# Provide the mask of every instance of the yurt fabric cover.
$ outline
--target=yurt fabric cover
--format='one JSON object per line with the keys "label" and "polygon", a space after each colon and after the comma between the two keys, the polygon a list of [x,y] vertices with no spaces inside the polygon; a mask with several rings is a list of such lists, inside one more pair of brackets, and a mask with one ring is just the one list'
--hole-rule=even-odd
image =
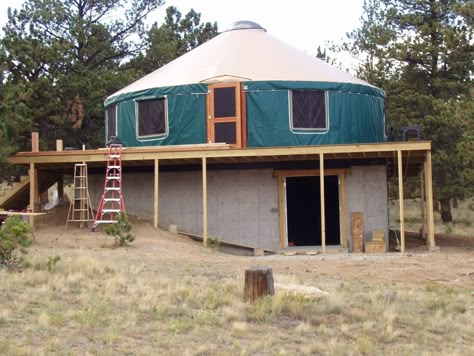
{"label": "yurt fabric cover", "polygon": [[[128,147],[206,143],[206,96],[208,92],[208,84],[220,82],[241,82],[246,93],[247,143],[248,147],[260,147],[384,142],[384,92],[377,88],[297,49],[271,36],[257,24],[247,23],[229,30],[110,96],[105,102],[106,108],[116,104],[117,119],[117,136]],[[290,96],[292,90],[322,90],[327,92],[327,130],[320,132],[295,132],[291,130],[290,117]],[[138,139],[136,124],[136,101],[166,97],[168,128],[167,136]]]}

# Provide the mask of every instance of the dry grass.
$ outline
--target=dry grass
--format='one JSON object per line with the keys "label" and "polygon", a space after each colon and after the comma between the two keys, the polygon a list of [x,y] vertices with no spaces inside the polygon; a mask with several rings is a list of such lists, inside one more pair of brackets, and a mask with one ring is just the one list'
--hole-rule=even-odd
{"label": "dry grass", "polygon": [[[464,201],[459,201],[458,208],[452,208],[453,221],[452,223],[444,224],[441,219],[439,212],[435,212],[434,216],[435,228],[435,233],[460,235],[465,236],[474,237],[474,199],[468,199]],[[412,231],[419,231],[421,227],[421,218],[420,199],[409,199],[405,201],[404,209],[405,211],[405,225],[407,230]],[[399,228],[399,205],[398,200],[394,200],[389,203],[390,213],[390,222],[391,228]]]}
{"label": "dry grass", "polygon": [[[454,354],[474,354],[474,290],[451,287],[433,283],[412,287],[400,284],[373,283],[361,281],[343,282],[329,278],[321,288],[329,292],[329,296],[308,296],[278,291],[274,297],[265,298],[254,304],[242,302],[243,281],[240,275],[210,273],[180,278],[171,278],[160,272],[148,273],[136,265],[101,261],[91,253],[80,256],[64,257],[49,272],[42,257],[33,262],[33,267],[19,274],[0,270],[0,354],[16,355],[73,354],[176,354],[183,355],[238,354],[244,355],[259,354],[420,354],[431,353]],[[278,283],[296,282],[292,276],[275,274]]]}

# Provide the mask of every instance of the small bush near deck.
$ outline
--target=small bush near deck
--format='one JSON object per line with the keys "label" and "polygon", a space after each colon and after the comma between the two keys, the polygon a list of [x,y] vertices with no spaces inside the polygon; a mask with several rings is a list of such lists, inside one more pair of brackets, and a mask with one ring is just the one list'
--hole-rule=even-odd
{"label": "small bush near deck", "polygon": [[13,216],[6,219],[3,225],[0,229],[0,265],[11,268],[19,265],[22,260],[15,252],[18,251],[23,255],[27,252],[26,248],[32,244],[32,240],[28,235],[30,231],[30,228],[27,222],[23,221],[19,216]]}
{"label": "small bush near deck", "polygon": [[128,221],[128,217],[126,213],[122,211],[115,217],[116,223],[108,226],[104,230],[107,235],[111,235],[115,237],[116,244],[121,247],[126,245],[131,242],[136,238],[131,234],[132,224]]}

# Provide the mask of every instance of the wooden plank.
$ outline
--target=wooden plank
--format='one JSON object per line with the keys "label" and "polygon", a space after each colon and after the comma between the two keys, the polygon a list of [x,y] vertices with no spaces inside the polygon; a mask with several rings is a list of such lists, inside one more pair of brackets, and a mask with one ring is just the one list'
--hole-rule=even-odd
{"label": "wooden plank", "polygon": [[[30,164],[29,174],[30,184],[30,209],[32,213],[35,213],[35,195],[36,197],[35,188],[35,180],[36,182],[35,173],[35,165],[32,161]],[[30,225],[33,229],[34,225],[34,215],[30,215]]]}
{"label": "wooden plank", "polygon": [[405,253],[405,237],[404,214],[404,206],[403,175],[402,158],[402,154],[401,150],[397,150],[398,166],[398,172],[399,194],[399,198],[400,220],[400,231],[401,249],[401,253]]}
{"label": "wooden plank", "polygon": [[285,218],[286,220],[285,212],[285,191],[284,187],[285,179],[283,176],[278,176],[278,199],[279,207],[278,212],[279,210],[279,235],[280,249],[284,249],[286,247],[285,244]]}
{"label": "wooden plank", "polygon": [[[252,160],[257,160],[261,157],[292,156],[303,156],[308,155],[308,159],[312,159],[321,153],[326,154],[333,154],[343,159],[347,158],[347,152],[352,152],[361,155],[362,152],[375,152],[379,151],[385,154],[382,156],[390,157],[393,153],[399,151],[418,150],[425,151],[431,148],[430,142],[412,141],[402,143],[392,143],[349,145],[311,146],[278,147],[268,148],[227,149],[223,148],[228,145],[213,148],[213,145],[203,145],[199,147],[182,147],[178,148],[170,146],[164,149],[155,148],[139,149],[127,149],[123,151],[122,158],[123,161],[139,161],[148,160],[151,162],[156,158],[161,160],[168,159],[199,159],[203,157],[214,158],[241,157],[246,157]],[[20,153],[9,158],[9,162],[14,164],[45,163],[72,163],[80,161],[93,162],[106,162],[106,152],[103,150],[89,150],[85,151],[72,151],[54,152],[56,151],[33,153]]]}
{"label": "wooden plank", "polygon": [[243,85],[242,83],[240,88],[241,98],[241,147],[246,149],[247,145],[247,118],[246,111],[247,113],[246,106],[246,93],[243,89]]}
{"label": "wooden plank", "polygon": [[213,100],[213,96],[211,92],[212,88],[208,88],[208,92],[206,96],[206,121],[207,143],[212,144],[214,141],[214,137],[212,128],[213,126],[213,119],[212,121],[213,113],[214,109],[213,108],[214,105]]}
{"label": "wooden plank", "polygon": [[58,198],[60,201],[63,200],[64,196],[64,176],[62,175],[60,175],[57,182]]}
{"label": "wooden plank", "polygon": [[59,152],[63,151],[63,140],[59,139],[57,140],[56,141],[56,151]]}
{"label": "wooden plank", "polygon": [[159,220],[158,221],[159,215],[159,160],[155,158],[154,165],[154,216],[154,228],[156,229],[158,228]]}
{"label": "wooden plank", "polygon": [[[274,172],[274,176],[296,177],[303,176],[318,176],[322,175],[320,169],[304,169],[300,170],[275,170]],[[332,175],[342,175],[346,174],[350,172],[350,168],[345,168],[341,169],[325,169],[323,174],[327,176]]]}
{"label": "wooden plank", "polygon": [[37,132],[32,132],[31,135],[31,152],[35,153],[38,152],[39,152],[39,133]]}
{"label": "wooden plank", "polygon": [[203,208],[202,216],[203,220],[202,225],[203,223],[203,241],[204,245],[207,245],[208,231],[207,220],[207,164],[206,157],[203,157],[202,160],[202,210]]}
{"label": "wooden plank", "polygon": [[341,229],[342,245],[345,249],[346,248],[348,247],[347,238],[347,218],[346,185],[346,178],[345,174],[340,174],[339,177],[339,181],[340,187],[339,185],[340,199],[340,209]]}
{"label": "wooden plank", "polygon": [[429,248],[435,248],[434,231],[434,221],[433,202],[433,198],[432,175],[432,164],[431,151],[427,151],[426,160],[426,170],[425,168],[426,173],[425,182],[426,186],[427,216],[427,226],[428,234]]}
{"label": "wooden plank", "polygon": [[16,212],[6,211],[0,210],[0,215],[13,216],[13,215],[26,216],[30,216],[28,217],[35,216],[46,215],[46,213],[44,212],[34,212],[36,213],[30,212]]}
{"label": "wooden plank", "polygon": [[420,173],[420,202],[421,222],[421,231],[420,231],[422,239],[426,239],[426,213],[425,194],[425,186],[424,181],[425,181],[424,177],[425,171],[423,168]]}
{"label": "wooden plank", "polygon": [[320,152],[319,156],[320,172],[320,192],[321,226],[321,235],[322,249],[322,253],[325,254],[326,252],[326,238],[325,215],[325,196],[324,173],[324,154]]}

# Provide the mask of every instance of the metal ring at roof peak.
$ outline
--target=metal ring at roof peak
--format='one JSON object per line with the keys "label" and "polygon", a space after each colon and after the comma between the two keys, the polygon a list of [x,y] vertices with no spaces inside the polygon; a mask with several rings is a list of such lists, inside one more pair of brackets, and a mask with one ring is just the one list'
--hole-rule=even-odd
{"label": "metal ring at roof peak", "polygon": [[231,24],[224,32],[227,32],[237,30],[256,29],[262,30],[266,31],[267,30],[257,23],[252,21],[242,20],[244,21],[238,21]]}

